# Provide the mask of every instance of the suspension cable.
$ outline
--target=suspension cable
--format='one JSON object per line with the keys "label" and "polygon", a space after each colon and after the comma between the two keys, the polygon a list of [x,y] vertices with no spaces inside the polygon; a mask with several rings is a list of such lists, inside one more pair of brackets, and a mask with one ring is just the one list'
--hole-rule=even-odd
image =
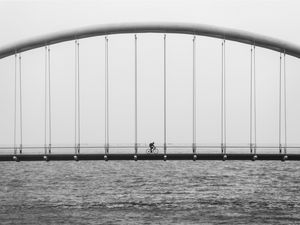
{"label": "suspension cable", "polygon": [[17,118],[17,53],[15,53],[15,72],[14,89],[14,154],[17,154],[16,143],[16,132],[17,126],[16,122]]}
{"label": "suspension cable", "polygon": [[257,137],[256,126],[257,122],[256,124],[256,55],[255,46],[254,44],[253,51],[253,79],[254,85],[253,83],[254,88],[253,93],[254,91],[254,97],[253,95],[254,99],[254,154],[256,154]]}
{"label": "suspension cable", "polygon": [[47,75],[48,71],[47,67],[48,56],[47,57],[48,48],[49,47],[45,46],[45,92],[44,97],[45,97],[44,114],[44,152],[46,155],[47,151]]}
{"label": "suspension cable", "polygon": [[138,150],[137,143],[137,36],[135,33],[134,38],[135,39],[134,46],[135,46],[134,51],[135,60],[134,64],[135,72],[135,110],[134,108],[135,112],[135,153],[136,155]]}
{"label": "suspension cable", "polygon": [[281,80],[282,64],[282,55],[280,52],[280,60],[279,71],[280,69],[279,74],[279,152],[280,154],[282,150],[281,147],[282,147],[281,144],[281,107],[282,109],[281,104]]}
{"label": "suspension cable", "polygon": [[22,147],[23,139],[22,132],[23,134],[22,129],[22,83],[21,68],[21,54],[19,54],[19,75],[20,83],[19,87],[20,101],[20,155],[22,152]]}
{"label": "suspension cable", "polygon": [[77,41],[77,82],[78,88],[77,86],[77,91],[78,97],[77,95],[78,105],[78,146],[77,153],[81,152],[80,151],[80,141],[81,143],[80,134],[81,134],[80,131],[80,70],[79,70],[80,68],[79,61],[80,63],[79,58],[80,60],[79,55],[79,41]]}
{"label": "suspension cable", "polygon": [[75,139],[74,137],[75,141],[74,146],[75,150],[75,154],[77,154],[77,40],[75,40],[75,104],[74,102],[75,106],[75,122],[74,120],[75,128]]}
{"label": "suspension cable", "polygon": [[104,40],[105,48],[105,108],[104,106],[105,112],[105,154],[107,154],[107,38],[106,35]]}
{"label": "suspension cable", "polygon": [[166,59],[167,55],[166,48],[166,34],[164,34],[164,39],[163,48],[164,56],[163,54],[164,60],[164,155],[166,155],[167,147],[166,141],[167,137],[166,138],[167,134],[167,115],[166,117],[167,109],[166,105],[167,103],[167,98],[166,96],[167,92],[166,87],[167,89],[167,76]]}
{"label": "suspension cable", "polygon": [[253,124],[252,119],[253,115],[252,117],[253,109],[252,110],[253,101],[253,86],[252,88],[253,84],[253,46],[251,46],[250,57],[251,58],[250,63],[250,153],[252,153],[252,144],[253,146],[252,139],[252,132],[253,134],[252,128]]}
{"label": "suspension cable", "polygon": [[225,58],[226,54],[225,49],[225,39],[223,39],[222,44],[222,73],[221,84],[222,82],[221,89],[221,149],[222,153],[226,154],[226,75]]}
{"label": "suspension cable", "polygon": [[194,36],[193,39],[193,154],[197,153],[196,152],[196,36]]}
{"label": "suspension cable", "polygon": [[49,81],[48,81],[49,103],[49,107],[48,111],[49,109],[48,115],[49,113],[49,147],[48,152],[51,153],[52,136],[51,125],[52,121],[51,123],[51,73],[50,69],[51,69],[50,50],[50,46],[48,46],[48,77]]}
{"label": "suspension cable", "polygon": [[256,140],[257,135],[256,134],[256,60],[255,45],[253,45],[252,47],[251,45],[250,66],[250,152],[256,154]]}
{"label": "suspension cable", "polygon": [[108,59],[108,37],[106,41],[107,45],[107,52],[106,50],[107,54],[106,53],[107,61],[106,59],[107,66],[106,64],[107,74],[106,72],[107,76],[107,80],[106,78],[107,84],[107,108],[106,106],[107,112],[107,154],[109,150],[109,81],[108,74],[109,76],[108,71],[108,62],[109,64]]}
{"label": "suspension cable", "polygon": [[226,127],[226,41],[224,38],[224,65],[223,63],[224,68],[223,73],[224,71],[224,139],[225,149],[224,153],[226,154],[226,146],[227,142],[226,131],[227,130]]}
{"label": "suspension cable", "polygon": [[109,98],[108,93],[109,95],[108,84],[108,39],[106,35],[105,37],[105,154],[108,154],[109,148],[109,114],[108,116],[109,111],[108,109],[109,105],[108,100]]}
{"label": "suspension cable", "polygon": [[224,64],[223,66],[224,62],[223,58],[224,56],[224,40],[222,41],[221,60],[221,150],[223,154],[223,149],[224,141],[223,137],[224,137],[223,133],[224,129],[223,124],[224,108],[223,103],[224,97],[223,99],[224,89],[223,91],[224,87],[224,74],[223,72],[224,68]]}
{"label": "suspension cable", "polygon": [[284,69],[283,73],[284,77],[284,120],[285,128],[284,126],[285,132],[285,143],[284,154],[288,153],[287,152],[287,107],[286,100],[287,102],[286,93],[286,54],[284,50]]}

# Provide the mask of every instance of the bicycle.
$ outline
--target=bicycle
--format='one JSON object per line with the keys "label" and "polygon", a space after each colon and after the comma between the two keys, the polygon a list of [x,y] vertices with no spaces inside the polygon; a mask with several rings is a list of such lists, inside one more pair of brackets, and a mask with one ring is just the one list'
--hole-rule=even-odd
{"label": "bicycle", "polygon": [[158,154],[158,150],[154,145],[153,149],[148,148],[147,150],[146,148],[146,153],[149,154]]}

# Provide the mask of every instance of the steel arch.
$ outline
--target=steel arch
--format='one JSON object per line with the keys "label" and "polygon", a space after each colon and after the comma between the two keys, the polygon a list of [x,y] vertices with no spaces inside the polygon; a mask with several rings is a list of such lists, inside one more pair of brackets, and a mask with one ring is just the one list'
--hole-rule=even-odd
{"label": "steel arch", "polygon": [[156,23],[131,23],[109,24],[77,29],[52,34],[34,38],[7,46],[0,49],[0,59],[15,54],[44,46],[77,39],[86,38],[95,36],[130,33],[175,33],[195,35],[211,37],[223,39],[257,46],[287,54],[295,57],[300,58],[300,47],[296,45],[280,40],[261,35],[239,30],[218,27],[200,24],[186,23],[174,23],[158,22]]}

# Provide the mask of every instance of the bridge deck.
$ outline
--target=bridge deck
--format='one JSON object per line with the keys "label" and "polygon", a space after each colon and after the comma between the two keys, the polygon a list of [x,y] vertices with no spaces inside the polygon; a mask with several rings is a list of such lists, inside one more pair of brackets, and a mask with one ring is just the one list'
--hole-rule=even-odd
{"label": "bridge deck", "polygon": [[48,155],[40,154],[20,154],[16,155],[0,155],[0,161],[54,161],[81,160],[284,160],[282,161],[289,160],[300,160],[300,154],[286,154],[288,155],[280,154],[225,154],[165,154],[167,155],[161,154],[107,154],[109,155],[101,154],[79,154],[75,156],[74,154],[46,154]]}

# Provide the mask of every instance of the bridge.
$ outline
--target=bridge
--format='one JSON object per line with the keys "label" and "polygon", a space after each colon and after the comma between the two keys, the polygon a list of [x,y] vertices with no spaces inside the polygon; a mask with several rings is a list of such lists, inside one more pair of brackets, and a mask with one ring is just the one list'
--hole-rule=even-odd
{"label": "bridge", "polygon": [[[172,23],[129,23],[124,24],[110,24],[62,32],[35,38],[0,48],[0,60],[11,58],[14,62],[13,71],[14,69],[13,142],[9,145],[0,144],[0,161],[75,160],[193,160],[281,160],[300,160],[300,145],[289,145],[287,139],[287,112],[286,57],[290,56],[295,59],[300,59],[300,47],[283,41],[268,37],[243,31],[196,24]],[[163,66],[162,70],[163,90],[162,94],[163,108],[162,112],[163,118],[163,141],[156,146],[159,151],[155,154],[147,152],[148,147],[145,141],[139,141],[139,100],[139,57],[138,52],[140,35],[145,35],[150,33],[161,34],[162,48],[161,54]],[[110,127],[110,91],[109,87],[110,77],[109,39],[113,36],[122,34],[129,35],[132,39],[133,44],[134,62],[132,66],[134,80],[133,91],[134,95],[133,110],[134,143],[117,144],[110,141],[111,132]],[[191,131],[191,143],[169,143],[167,104],[171,97],[167,95],[169,74],[167,69],[172,66],[167,63],[168,56],[167,51],[168,37],[173,34],[178,34],[190,37],[192,66],[191,70],[192,84],[190,88],[192,93],[190,100],[191,104],[190,114],[192,122]],[[82,143],[81,136],[82,123],[81,118],[82,105],[81,98],[81,78],[85,75],[80,73],[80,62],[81,58],[80,49],[82,40],[103,36],[104,50],[104,102],[103,108],[104,114],[104,126],[98,128],[104,130],[104,143],[95,145],[87,143]],[[219,59],[221,63],[220,74],[221,80],[219,92],[220,96],[220,142],[211,144],[197,143],[197,132],[199,128],[197,124],[197,116],[200,112],[197,97],[197,78],[202,75],[197,72],[197,45],[198,37],[206,37],[219,40]],[[74,142],[63,145],[54,144],[52,140],[53,113],[52,109],[53,101],[52,96],[55,91],[51,85],[52,65],[53,56],[51,48],[57,44],[72,41],[74,42],[74,124]],[[230,144],[227,140],[228,125],[227,120],[227,113],[228,89],[226,81],[228,79],[226,45],[229,41],[244,44],[249,48],[249,133],[248,142],[243,144]],[[258,48],[267,49],[278,53],[278,64],[273,66],[278,68],[278,72],[274,77],[279,80],[278,95],[278,135],[277,142],[266,145],[258,144],[257,135],[256,52]],[[22,75],[25,58],[31,51],[37,49],[44,50],[44,107],[44,134],[44,145],[29,144],[23,144],[23,109],[24,105],[22,83],[24,79]],[[228,150],[238,150],[238,152],[232,152]],[[271,148],[272,152],[268,152]]]}

